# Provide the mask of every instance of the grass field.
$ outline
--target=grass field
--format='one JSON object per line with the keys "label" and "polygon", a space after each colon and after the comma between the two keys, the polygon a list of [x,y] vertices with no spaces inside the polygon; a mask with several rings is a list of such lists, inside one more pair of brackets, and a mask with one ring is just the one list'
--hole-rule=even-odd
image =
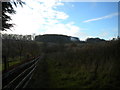
{"label": "grass field", "polygon": [[119,48],[120,42],[118,41],[114,41],[116,42],[108,42],[96,44],[85,44],[85,45],[81,47],[80,45],[73,45],[69,47],[65,47],[63,50],[57,51],[58,50],[51,51],[49,48],[49,50],[46,54],[46,55],[45,59],[41,61],[35,71],[32,79],[28,86],[28,87],[33,88],[120,88],[120,76],[119,78],[120,72],[120,56],[119,58],[120,46]]}
{"label": "grass field", "polygon": [[[21,63],[21,61],[19,60],[15,61],[13,61],[9,62],[9,67],[10,67],[17,64]],[[0,71],[4,70],[4,64],[0,64]]]}
{"label": "grass field", "polygon": [[2,71],[2,63],[0,63],[0,71]]}

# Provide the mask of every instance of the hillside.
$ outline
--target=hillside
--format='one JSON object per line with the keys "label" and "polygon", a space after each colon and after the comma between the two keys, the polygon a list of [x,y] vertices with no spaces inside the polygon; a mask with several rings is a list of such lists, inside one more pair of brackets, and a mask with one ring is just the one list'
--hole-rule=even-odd
{"label": "hillside", "polygon": [[75,42],[79,42],[80,41],[79,38],[75,37],[68,36],[66,35],[52,34],[47,34],[43,35],[39,35],[35,37],[35,40],[41,42],[46,42],[59,43],[66,43]]}

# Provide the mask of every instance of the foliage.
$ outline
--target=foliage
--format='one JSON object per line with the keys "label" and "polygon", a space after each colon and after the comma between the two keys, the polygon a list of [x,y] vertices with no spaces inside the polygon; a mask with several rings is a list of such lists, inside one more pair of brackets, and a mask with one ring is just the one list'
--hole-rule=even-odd
{"label": "foliage", "polygon": [[74,42],[79,42],[79,39],[77,37],[73,37],[64,35],[52,34],[47,34],[45,35],[39,35],[35,37],[36,42],[37,41],[43,42],[47,43],[45,42],[49,43],[47,42],[56,43],[68,43],[72,42],[71,39],[72,38],[76,41]]}
{"label": "foliage", "polygon": [[96,38],[88,38],[87,37],[86,42],[91,43],[97,42],[101,42],[106,41],[104,39]]}
{"label": "foliage", "polygon": [[7,16],[7,13],[11,14],[15,14],[15,11],[12,6],[10,2],[2,2],[2,31],[7,30],[5,29],[10,29],[10,27],[13,27],[13,24],[9,23],[6,23],[11,20],[11,18],[8,14]]}
{"label": "foliage", "polygon": [[[65,49],[64,47],[62,51],[59,51],[61,50],[56,48],[56,50],[52,52],[47,49],[48,50],[47,53],[45,60],[43,60],[44,65],[45,64],[45,68],[44,66],[42,67],[47,69],[46,70],[47,73],[41,74],[44,72],[40,71],[43,69],[36,69],[36,72],[34,78],[34,82],[37,84],[32,84],[33,86],[31,87],[36,88],[34,87],[41,88],[46,88],[44,85],[46,84],[42,84],[42,86],[39,86],[38,83],[40,79],[39,75],[43,76],[40,78],[46,78],[45,81],[42,82],[47,82],[48,88],[120,88],[119,83],[120,85],[120,76],[119,78],[120,70],[120,64],[119,66],[120,60],[119,54],[120,52],[120,40],[117,40],[113,41],[109,41],[97,43],[90,43],[71,45],[64,45]],[[39,64],[38,68],[40,68],[41,64]],[[33,80],[32,78],[31,82]]]}
{"label": "foliage", "polygon": [[[12,27],[13,27],[14,24],[12,23],[8,23],[8,21],[12,20],[9,14],[15,14],[16,12],[13,7],[11,3],[12,2],[2,2],[2,31],[6,31]],[[24,4],[26,4],[20,0],[18,2],[18,0],[15,2],[14,0],[14,4],[17,8],[17,4],[20,4],[22,6]]]}
{"label": "foliage", "polygon": [[28,87],[33,88],[61,88],[120,88],[120,76],[119,78],[120,72],[120,64],[119,66],[120,60],[119,54],[120,52],[120,38],[109,41],[100,42],[92,43],[74,43],[76,42],[68,43],[56,43],[38,42],[31,39],[32,37],[29,35],[24,36],[24,35],[3,34],[2,37],[3,47],[2,51],[3,55],[5,55],[10,62],[13,62],[9,65],[13,64],[18,61],[24,61],[32,57],[40,56],[41,53],[45,53],[45,56],[43,60],[39,62],[34,74],[31,80],[31,83],[29,83]]}
{"label": "foliage", "polygon": [[[30,35],[24,35],[8,34],[3,34],[2,37],[2,56],[6,57],[7,62],[12,61],[10,62],[18,61],[16,60],[20,61],[24,61],[29,59],[33,57],[36,57],[40,55],[42,51],[42,43],[38,43],[38,42],[32,40],[32,36]],[[4,57],[3,60],[3,65],[5,61],[4,62]]]}

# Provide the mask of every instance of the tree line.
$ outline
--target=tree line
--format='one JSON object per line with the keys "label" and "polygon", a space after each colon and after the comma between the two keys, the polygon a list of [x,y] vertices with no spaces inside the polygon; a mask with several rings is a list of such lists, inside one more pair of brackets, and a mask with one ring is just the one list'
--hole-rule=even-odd
{"label": "tree line", "polygon": [[22,62],[26,60],[34,57],[39,56],[39,55],[41,52],[41,46],[42,44],[37,43],[39,42],[34,41],[32,35],[25,35],[9,34],[2,34],[2,56],[3,64],[5,64],[5,68],[8,68],[9,66],[9,62],[12,61],[17,61],[17,60]]}

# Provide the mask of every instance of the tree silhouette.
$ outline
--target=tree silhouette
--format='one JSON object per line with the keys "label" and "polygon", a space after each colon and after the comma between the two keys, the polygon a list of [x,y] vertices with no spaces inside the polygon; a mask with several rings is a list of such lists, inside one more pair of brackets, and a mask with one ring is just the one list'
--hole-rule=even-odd
{"label": "tree silhouette", "polygon": [[[10,15],[7,14],[15,14],[16,12],[13,7],[11,3],[12,2],[2,2],[2,31],[7,31],[7,29],[9,29],[15,25],[12,23],[8,23],[8,21],[12,20],[10,16]],[[20,0],[18,0],[15,2],[16,1],[13,2],[16,7],[17,7],[17,4],[21,4],[19,5],[23,6],[23,4],[26,4]]]}

